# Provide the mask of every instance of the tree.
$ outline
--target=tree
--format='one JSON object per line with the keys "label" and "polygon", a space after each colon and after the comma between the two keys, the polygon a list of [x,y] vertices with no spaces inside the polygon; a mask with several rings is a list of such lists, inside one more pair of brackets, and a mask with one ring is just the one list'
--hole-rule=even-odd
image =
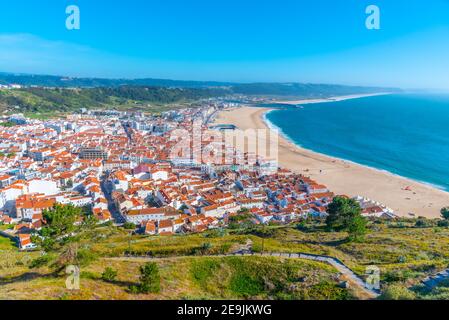
{"label": "tree", "polygon": [[82,215],[82,210],[72,205],[65,205],[55,204],[52,209],[46,210],[43,211],[43,217],[47,225],[42,229],[45,234],[56,237],[65,235],[69,234],[75,230],[75,223],[78,217]]}
{"label": "tree", "polygon": [[157,264],[153,262],[144,265],[140,267],[140,282],[137,288],[139,293],[156,293],[160,292],[160,278],[159,269]]}
{"label": "tree", "polygon": [[106,267],[104,271],[101,276],[102,280],[109,282],[113,282],[116,279],[117,275],[117,271],[110,267]]}
{"label": "tree", "polygon": [[349,234],[349,240],[352,241],[359,241],[363,239],[363,237],[366,233],[366,219],[360,215],[358,215],[348,222],[348,225],[347,230]]}
{"label": "tree", "polygon": [[441,212],[441,216],[444,218],[442,219],[449,220],[449,207],[444,207],[446,208],[442,208],[440,212]]}
{"label": "tree", "polygon": [[366,219],[361,214],[361,207],[355,200],[340,196],[333,198],[333,202],[328,207],[328,216],[326,219],[327,230],[332,231],[332,230],[339,231],[347,231],[349,234],[349,241],[359,240],[366,232]]}
{"label": "tree", "polygon": [[45,226],[41,229],[40,234],[41,237],[33,237],[33,241],[42,246],[47,251],[53,250],[57,243],[61,244],[68,241],[69,236],[76,230],[75,223],[82,213],[82,209],[69,205],[64,205],[56,204],[50,209],[43,210],[43,218],[45,222]]}
{"label": "tree", "polygon": [[82,227],[88,230],[92,230],[98,224],[98,220],[94,215],[90,214],[86,214],[85,216],[84,214],[83,224],[82,222]]}
{"label": "tree", "polygon": [[424,217],[418,217],[418,218],[415,223],[415,227],[420,228],[428,228],[433,226],[432,221],[429,220]]}
{"label": "tree", "polygon": [[123,224],[123,228],[128,230],[132,230],[136,229],[136,225],[130,222],[126,222]]}

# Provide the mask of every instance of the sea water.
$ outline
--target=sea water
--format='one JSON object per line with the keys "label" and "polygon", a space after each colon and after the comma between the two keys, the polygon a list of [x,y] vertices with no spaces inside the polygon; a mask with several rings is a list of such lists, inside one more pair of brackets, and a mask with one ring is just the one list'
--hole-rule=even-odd
{"label": "sea water", "polygon": [[291,141],[300,146],[317,152],[369,166],[433,185],[449,192],[449,95],[394,94],[388,95],[367,97],[342,101],[311,104],[275,110],[266,115],[266,119],[281,130]]}

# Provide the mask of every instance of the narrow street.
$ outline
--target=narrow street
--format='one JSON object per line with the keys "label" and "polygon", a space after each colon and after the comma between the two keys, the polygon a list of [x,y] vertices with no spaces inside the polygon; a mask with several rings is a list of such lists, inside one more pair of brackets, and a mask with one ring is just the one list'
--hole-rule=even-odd
{"label": "narrow street", "polygon": [[106,175],[102,177],[101,182],[101,188],[104,195],[108,203],[108,209],[111,213],[116,225],[121,225],[126,222],[124,218],[116,207],[111,195],[111,186],[108,186],[107,180],[107,176]]}

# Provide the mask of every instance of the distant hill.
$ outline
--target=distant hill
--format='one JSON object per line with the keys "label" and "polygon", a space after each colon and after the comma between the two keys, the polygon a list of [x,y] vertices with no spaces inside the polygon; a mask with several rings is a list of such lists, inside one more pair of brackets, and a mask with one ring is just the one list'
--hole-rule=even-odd
{"label": "distant hill", "polygon": [[0,90],[0,109],[7,109],[14,107],[24,112],[41,112],[50,113],[54,111],[68,112],[82,108],[120,107],[129,108],[146,106],[150,104],[164,105],[174,103],[194,101],[200,99],[236,95],[267,97],[298,98],[323,98],[344,95],[399,91],[399,89],[391,88],[348,86],[329,84],[273,83],[233,83],[206,81],[189,81],[154,79],[112,79],[90,78],[72,78],[59,76],[0,73],[0,85],[17,84],[25,86],[21,89],[7,90]]}
{"label": "distant hill", "polygon": [[60,76],[46,75],[19,74],[5,73],[0,73],[0,84],[9,84],[13,83],[28,86],[57,87],[66,88],[74,87],[81,88],[106,87],[131,86],[148,86],[171,87],[196,88],[207,87],[221,87],[234,85],[231,83],[207,81],[193,81],[173,80],[145,78],[143,79],[115,79],[93,78],[76,78]]}
{"label": "distant hill", "polygon": [[[8,109],[12,107],[19,109],[22,112],[50,113],[55,111],[68,112],[83,108],[92,109],[94,108],[115,107],[127,109],[134,108],[141,108],[151,111],[148,107],[148,104],[152,104],[163,105],[178,102],[185,102],[226,95],[228,93],[225,89],[205,88],[180,88],[146,87],[119,86],[119,87],[79,88],[73,89],[61,88],[26,87],[21,89],[7,90],[0,90],[0,109]],[[153,107],[152,111],[156,111]]]}
{"label": "distant hill", "polygon": [[321,98],[338,96],[356,94],[363,94],[383,92],[393,92],[400,91],[400,89],[394,88],[367,87],[355,86],[349,86],[330,84],[314,84],[292,83],[253,83],[251,84],[240,84],[232,87],[232,91],[237,94],[254,95],[291,97],[304,98]]}
{"label": "distant hill", "polygon": [[317,96],[328,96],[346,94],[354,94],[393,91],[400,90],[396,88],[367,87],[355,86],[347,86],[332,84],[315,84],[293,83],[239,83],[207,81],[193,81],[175,80],[146,78],[140,79],[115,79],[93,78],[76,78],[60,76],[0,73],[0,84],[19,84],[25,86],[54,87],[65,88],[88,88],[109,87],[132,86],[144,86],[176,88],[207,88],[218,87],[225,88],[236,94],[253,95],[296,96],[298,97]]}

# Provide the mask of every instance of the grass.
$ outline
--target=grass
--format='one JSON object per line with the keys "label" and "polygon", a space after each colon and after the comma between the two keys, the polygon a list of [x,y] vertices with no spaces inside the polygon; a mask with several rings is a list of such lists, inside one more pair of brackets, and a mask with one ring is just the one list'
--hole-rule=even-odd
{"label": "grass", "polygon": [[13,227],[13,225],[6,225],[0,224],[0,230],[2,231],[10,229],[14,228]]}
{"label": "grass", "polygon": [[[349,298],[350,294],[337,287],[338,282],[335,278],[336,270],[324,264],[305,261],[285,260],[261,257],[234,257],[220,258],[186,257],[187,258],[157,260],[161,278],[161,293],[139,294],[132,294],[129,290],[129,286],[136,285],[139,280],[139,268],[146,262],[137,261],[100,260],[87,267],[81,268],[80,291],[71,291],[65,288],[65,277],[57,277],[51,276],[41,268],[39,277],[25,281],[20,281],[0,286],[0,297],[12,292],[14,298],[21,299],[235,299],[256,298],[293,299],[324,298],[329,295],[333,298]],[[107,266],[117,270],[117,278],[113,281],[102,281],[101,274]],[[319,297],[316,287],[323,283],[329,283],[328,290],[322,291]],[[260,273],[260,268],[270,274]],[[206,271],[211,268],[214,272]]]}
{"label": "grass", "polygon": [[5,237],[1,236],[0,237],[0,250],[4,251],[5,250],[13,250],[17,249],[17,247],[15,241],[10,238]]}
{"label": "grass", "polygon": [[[385,223],[371,223],[365,239],[359,242],[347,242],[347,233],[325,232],[321,224],[311,224],[298,228],[294,225],[269,227],[262,233],[257,230],[235,230],[222,234],[216,232],[162,237],[154,236],[130,236],[127,231],[109,226],[104,226],[85,233],[79,244],[83,257],[82,274],[83,289],[79,292],[68,292],[60,288],[61,279],[47,276],[52,271],[46,266],[31,270],[27,261],[20,261],[25,253],[18,253],[16,247],[0,238],[0,246],[10,251],[8,257],[0,257],[0,261],[8,261],[10,269],[0,269],[0,279],[11,279],[33,272],[41,275],[29,281],[5,285],[11,290],[26,285],[36,289],[43,285],[52,285],[54,290],[44,290],[44,298],[105,299],[188,299],[192,298],[221,299],[273,298],[278,299],[346,299],[352,297],[347,291],[337,287],[336,271],[328,265],[318,264],[303,260],[286,260],[264,257],[209,257],[215,255],[236,251],[250,243],[255,251],[288,252],[302,252],[327,255],[338,258],[363,278],[367,266],[374,265],[380,268],[382,289],[403,293],[396,288],[417,286],[422,278],[449,267],[449,228],[439,227],[416,228],[413,223],[399,226]],[[144,262],[139,260],[126,261],[121,258],[126,252],[162,258],[157,261],[161,275],[161,293],[157,295],[133,295],[126,289],[138,282],[139,268]],[[117,280],[108,283],[101,280],[101,275],[107,266],[118,271]],[[434,296],[446,295],[446,289],[440,289]],[[113,261],[109,257],[119,257]]]}
{"label": "grass", "polygon": [[82,108],[93,109],[115,109],[125,111],[137,110],[150,112],[156,114],[165,111],[184,107],[197,102],[202,99],[219,96],[223,94],[223,90],[211,89],[188,89],[145,87],[125,87],[121,86],[116,88],[88,88],[72,90],[70,89],[25,88],[16,90],[0,90],[0,110],[9,110],[13,112],[18,112],[25,113],[26,116],[39,119],[45,119],[60,116],[78,111]]}
{"label": "grass", "polygon": [[[401,279],[418,278],[422,274],[447,267],[449,263],[449,228],[417,228],[413,227],[397,228],[392,228],[385,224],[373,224],[364,240],[360,242],[347,242],[345,233],[324,232],[322,226],[315,226],[309,230],[299,230],[293,226],[273,227],[269,237],[264,239],[251,232],[235,232],[223,236],[209,237],[205,234],[198,234],[181,236],[157,237],[137,236],[129,243],[129,236],[122,234],[96,241],[92,247],[100,256],[119,256],[130,250],[136,254],[158,256],[216,254],[229,252],[239,248],[250,240],[254,251],[258,252],[262,251],[262,245],[265,251],[280,252],[301,252],[328,255],[338,258],[362,276],[367,266],[375,265],[380,268],[385,281],[392,281],[396,278]],[[211,247],[206,253],[199,250],[206,243],[210,243]]]}

